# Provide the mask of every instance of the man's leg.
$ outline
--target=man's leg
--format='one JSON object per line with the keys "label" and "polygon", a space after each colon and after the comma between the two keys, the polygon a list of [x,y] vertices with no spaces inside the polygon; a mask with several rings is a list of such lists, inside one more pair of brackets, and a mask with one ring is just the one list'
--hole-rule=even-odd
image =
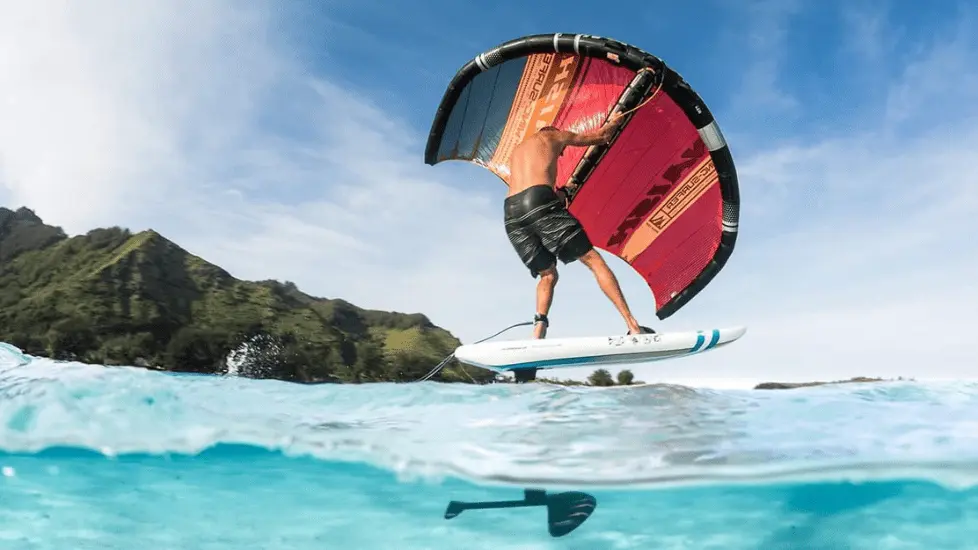
{"label": "man's leg", "polygon": [[533,228],[533,223],[546,215],[548,201],[554,201],[556,197],[551,189],[541,186],[534,186],[507,198],[504,203],[505,215],[504,219],[507,235],[514,249],[533,277],[539,277],[536,294],[536,312],[534,328],[534,338],[544,338],[548,327],[547,317],[552,302],[554,287],[557,281],[556,264],[557,257],[544,245],[540,234]]}
{"label": "man's leg", "polygon": [[579,259],[593,272],[602,291],[613,303],[625,321],[630,334],[642,333],[643,329],[631,313],[623,295],[616,277],[596,250],[578,220],[566,208],[556,208],[536,222],[535,227],[543,242],[565,264]]}
{"label": "man's leg", "polygon": [[537,318],[534,327],[534,338],[545,338],[548,326],[548,316],[550,308],[552,304],[554,289],[558,279],[558,274],[556,268],[556,262],[552,266],[545,269],[540,272],[540,277],[537,285],[536,300],[536,308]]}
{"label": "man's leg", "polygon": [[642,332],[640,325],[631,313],[616,277],[602,257],[595,249],[592,248],[578,259],[587,266],[595,276],[599,286],[604,293],[613,303],[627,324],[630,334],[637,334]]}

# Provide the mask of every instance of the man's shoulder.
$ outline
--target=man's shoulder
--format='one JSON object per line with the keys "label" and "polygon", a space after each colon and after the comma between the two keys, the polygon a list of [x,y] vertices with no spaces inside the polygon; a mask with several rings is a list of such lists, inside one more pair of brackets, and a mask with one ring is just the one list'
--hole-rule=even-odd
{"label": "man's shoulder", "polygon": [[548,144],[555,143],[551,136],[542,135],[546,133],[544,132],[537,131],[528,135],[521,141],[517,145],[517,147],[522,146],[529,146],[545,144],[550,145]]}
{"label": "man's shoulder", "polygon": [[562,145],[572,133],[562,130],[555,131],[538,131],[528,136],[523,142],[531,142],[529,141],[550,145]]}

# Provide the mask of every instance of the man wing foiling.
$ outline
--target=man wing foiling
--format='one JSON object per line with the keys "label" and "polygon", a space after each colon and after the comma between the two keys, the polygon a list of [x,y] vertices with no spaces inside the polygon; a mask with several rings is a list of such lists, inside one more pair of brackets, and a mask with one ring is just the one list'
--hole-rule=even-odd
{"label": "man wing foiling", "polygon": [[544,338],[549,324],[548,315],[558,277],[556,259],[566,264],[579,260],[592,271],[600,288],[615,306],[624,319],[630,334],[655,332],[640,325],[632,314],[622,293],[617,278],[590,241],[581,224],[555,190],[557,161],[567,146],[589,146],[610,142],[622,118],[614,114],[602,128],[591,132],[577,133],[548,126],[529,136],[513,150],[510,162],[509,192],[504,201],[504,222],[507,235],[516,252],[533,277],[538,277],[534,338]]}

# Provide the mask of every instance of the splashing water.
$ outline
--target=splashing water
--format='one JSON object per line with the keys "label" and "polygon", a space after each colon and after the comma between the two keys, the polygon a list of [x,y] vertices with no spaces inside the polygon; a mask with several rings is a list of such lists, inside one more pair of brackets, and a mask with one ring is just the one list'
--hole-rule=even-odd
{"label": "splashing water", "polygon": [[[28,357],[12,346],[0,343],[0,548],[169,548],[626,549],[722,549],[795,548],[804,549],[971,548],[978,529],[978,489],[970,489],[978,471],[978,385],[902,383],[825,386],[787,391],[705,390],[665,384],[615,388],[558,387],[543,384],[474,386],[437,384],[303,385],[228,377],[175,375],[139,369],[63,363]],[[467,510],[446,521],[448,502],[512,501],[532,506]],[[548,526],[548,514],[577,515],[587,520],[565,534],[556,519]]]}

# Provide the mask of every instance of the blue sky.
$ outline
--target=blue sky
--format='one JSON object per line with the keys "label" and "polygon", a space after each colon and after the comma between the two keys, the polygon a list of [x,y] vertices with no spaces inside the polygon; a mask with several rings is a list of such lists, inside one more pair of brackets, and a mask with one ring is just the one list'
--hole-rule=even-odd
{"label": "blue sky", "polygon": [[[32,207],[48,221],[76,234],[99,225],[152,228],[243,278],[292,280],[314,295],[345,298],[365,307],[423,312],[468,342],[532,315],[534,284],[509,247],[499,217],[504,188],[487,170],[464,164],[423,165],[423,150],[431,118],[449,79],[465,61],[507,39],[542,32],[582,32],[624,40],[662,57],[686,78],[710,105],[732,147],[742,192],[741,232],[735,254],[712,285],[666,323],[654,319],[649,289],[624,263],[610,259],[640,320],[665,331],[747,324],[750,331],[736,346],[696,358],[634,368],[647,381],[727,378],[801,380],[857,376],[971,377],[978,360],[970,340],[978,298],[978,247],[972,235],[978,208],[978,170],[971,161],[978,130],[978,8],[968,2],[736,0],[619,3],[612,9],[586,2],[539,2],[529,11],[510,0],[491,3],[348,0],[248,3],[185,0],[133,2],[96,1],[80,6],[54,1],[4,3],[0,15],[0,205]],[[620,333],[623,325],[584,267],[563,268],[552,314],[552,336]],[[586,376],[588,369],[567,369],[566,376]]]}

